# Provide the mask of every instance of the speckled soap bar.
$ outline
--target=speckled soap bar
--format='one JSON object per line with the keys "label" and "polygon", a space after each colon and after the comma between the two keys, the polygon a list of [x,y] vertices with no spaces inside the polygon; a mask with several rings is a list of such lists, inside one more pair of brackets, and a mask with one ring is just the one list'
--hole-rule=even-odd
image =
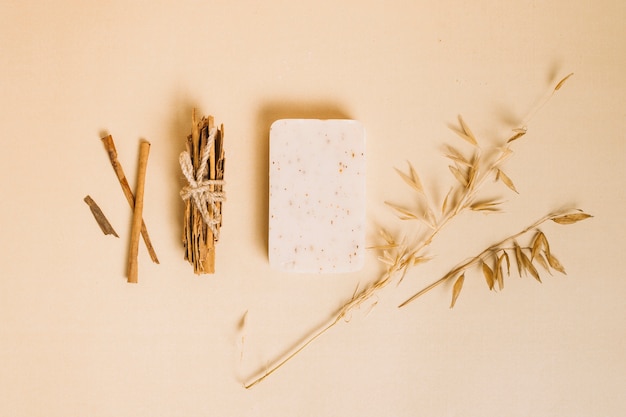
{"label": "speckled soap bar", "polygon": [[270,132],[269,258],[271,267],[285,271],[308,273],[337,273],[357,271],[362,268],[364,261],[365,215],[365,130],[358,121],[349,120],[283,119],[273,123]]}

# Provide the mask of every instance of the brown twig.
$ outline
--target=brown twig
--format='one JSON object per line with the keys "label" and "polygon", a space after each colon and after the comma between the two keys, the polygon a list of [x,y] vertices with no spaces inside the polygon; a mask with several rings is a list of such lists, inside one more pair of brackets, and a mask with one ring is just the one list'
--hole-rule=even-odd
{"label": "brown twig", "polygon": [[145,178],[149,153],[150,147],[150,143],[146,141],[142,141],[140,146],[136,193],[132,222],[128,264],[128,283],[138,283],[138,249],[142,220],[143,204],[144,198]]}
{"label": "brown twig", "polygon": [[[121,165],[118,160],[117,153],[113,139],[111,135],[101,138],[109,157],[112,166],[120,184],[131,209],[134,209],[135,205],[135,197],[127,180]],[[151,258],[154,263],[160,263],[153,247],[145,223],[142,219],[141,228],[141,235],[145,243]]]}

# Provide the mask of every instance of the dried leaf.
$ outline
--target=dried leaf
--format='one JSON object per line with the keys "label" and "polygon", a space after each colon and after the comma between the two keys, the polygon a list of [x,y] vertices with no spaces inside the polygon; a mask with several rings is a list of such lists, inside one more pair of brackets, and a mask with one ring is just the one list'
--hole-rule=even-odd
{"label": "dried leaf", "polygon": [[539,252],[544,245],[544,241],[546,241],[545,236],[541,231],[538,231],[534,237],[532,242],[531,245],[531,260],[533,260]]}
{"label": "dried leaf", "polygon": [[576,223],[576,222],[584,220],[593,216],[583,212],[578,212],[580,213],[575,213],[563,215],[552,218],[552,220],[556,223],[565,225],[570,224]]}
{"label": "dried leaf", "polygon": [[423,194],[424,190],[422,184],[417,173],[411,163],[409,161],[409,176],[398,169],[396,169],[397,172],[405,182],[415,190]]}
{"label": "dried leaf", "polygon": [[441,209],[441,213],[444,214],[446,213],[448,206],[449,199],[453,191],[453,188],[450,188],[450,189],[446,195],[446,196],[443,201]]}
{"label": "dried leaf", "polygon": [[403,216],[399,216],[400,219],[405,220],[416,220],[420,219],[420,216],[419,216],[415,213],[407,209],[395,204],[385,201],[384,203],[392,208],[402,215]]}
{"label": "dried leaf", "polygon": [[464,174],[462,173],[458,167],[450,165],[449,168],[452,173],[455,177],[461,184],[465,188],[467,188],[469,184],[468,180]]}
{"label": "dried leaf", "polygon": [[488,286],[490,290],[493,290],[494,286],[494,276],[493,272],[489,266],[484,262],[482,262],[482,270]]}
{"label": "dried leaf", "polygon": [[513,150],[507,146],[507,147],[502,148],[500,156],[498,158],[494,164],[494,166],[498,166],[508,159],[513,153]]}
{"label": "dried leaf", "polygon": [[397,244],[396,243],[393,237],[388,231],[384,229],[380,229],[379,233],[388,244],[391,245],[395,246]]}
{"label": "dried leaf", "polygon": [[436,230],[436,225],[437,221],[434,214],[430,208],[429,206],[425,211],[422,217],[422,221],[430,228],[434,230],[435,228]]}
{"label": "dried leaf", "polygon": [[430,261],[432,258],[433,257],[417,256],[413,256],[412,259],[412,264],[413,266]]}
{"label": "dried leaf", "polygon": [[462,289],[464,281],[464,274],[461,274],[457,279],[454,284],[453,287],[453,291],[451,303],[450,308],[453,308],[460,293]]}
{"label": "dried leaf", "polygon": [[500,207],[498,206],[502,204],[502,202],[501,201],[493,200],[488,200],[484,201],[476,202],[471,205],[470,204],[470,209],[474,211],[478,211],[495,212],[500,211]]}
{"label": "dried leaf", "polygon": [[518,273],[521,278],[522,274],[523,263],[522,258],[522,252],[520,246],[515,240],[514,245],[514,250],[518,272]]}
{"label": "dried leaf", "polygon": [[507,143],[509,143],[514,141],[520,138],[526,134],[527,133],[527,129],[525,128],[518,128],[513,130],[514,134],[508,139]]}
{"label": "dried leaf", "polygon": [[502,258],[506,261],[507,267],[507,276],[510,276],[510,259],[508,253],[505,251],[503,251],[503,253],[500,258]]}
{"label": "dried leaf", "polygon": [[575,73],[570,73],[558,82],[554,89],[554,91],[557,91],[562,87],[566,80],[570,78]]}
{"label": "dried leaf", "polygon": [[459,116],[459,121],[461,125],[463,132],[464,133],[458,132],[457,131],[462,138],[466,140],[470,143],[476,146],[478,145],[477,141],[474,135],[466,124],[461,116]]}
{"label": "dried leaf", "polygon": [[522,262],[524,269],[528,271],[538,282],[542,282],[541,280],[538,272],[530,260],[523,251],[522,253],[521,251],[521,256]]}
{"label": "dried leaf", "polygon": [[462,165],[468,166],[472,165],[467,158],[464,157],[461,152],[460,152],[455,148],[447,144],[447,148],[448,152],[445,156],[453,161]]}
{"label": "dried leaf", "polygon": [[501,170],[497,168],[496,175],[496,180],[500,180],[502,182],[510,189],[515,192],[519,194],[511,179]]}
{"label": "dried leaf", "polygon": [[505,258],[505,254],[508,263],[508,255],[506,255],[506,253],[499,257],[496,263],[495,272],[495,280],[498,284],[499,290],[502,291],[504,287],[503,273],[502,268],[502,263]]}
{"label": "dried leaf", "polygon": [[477,155],[472,166],[469,167],[468,176],[468,183],[467,188],[471,188],[474,183],[475,178],[476,178],[478,162],[479,157]]}
{"label": "dried leaf", "polygon": [[538,264],[539,264],[551,275],[550,267],[546,259],[541,253],[537,253],[534,259]]}
{"label": "dried leaf", "polygon": [[566,274],[564,267],[556,257],[550,254],[546,254],[547,259],[550,266],[557,271],[562,272],[560,273]]}
{"label": "dried leaf", "polygon": [[389,256],[387,255],[389,255],[385,250],[385,254],[382,256],[378,256],[377,259],[381,262],[389,266],[393,266],[395,264],[395,260]]}

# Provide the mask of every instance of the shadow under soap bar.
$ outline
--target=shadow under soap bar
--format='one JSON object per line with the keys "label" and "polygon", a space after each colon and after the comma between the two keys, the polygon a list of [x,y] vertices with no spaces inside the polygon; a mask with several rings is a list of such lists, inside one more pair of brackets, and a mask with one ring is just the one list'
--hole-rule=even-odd
{"label": "shadow under soap bar", "polygon": [[269,259],[271,267],[279,270],[306,273],[333,273],[352,272],[361,269],[364,263],[365,219],[365,130],[358,121],[349,120],[283,119],[273,123],[270,130],[269,205]]}

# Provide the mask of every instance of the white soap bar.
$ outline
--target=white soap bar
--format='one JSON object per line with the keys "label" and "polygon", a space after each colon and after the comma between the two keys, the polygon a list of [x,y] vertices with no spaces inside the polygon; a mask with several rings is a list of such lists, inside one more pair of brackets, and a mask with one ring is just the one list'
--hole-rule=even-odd
{"label": "white soap bar", "polygon": [[358,121],[349,120],[283,119],[273,123],[270,130],[269,205],[269,258],[271,267],[285,271],[308,273],[337,273],[357,271],[364,265],[365,221],[365,130]]}

